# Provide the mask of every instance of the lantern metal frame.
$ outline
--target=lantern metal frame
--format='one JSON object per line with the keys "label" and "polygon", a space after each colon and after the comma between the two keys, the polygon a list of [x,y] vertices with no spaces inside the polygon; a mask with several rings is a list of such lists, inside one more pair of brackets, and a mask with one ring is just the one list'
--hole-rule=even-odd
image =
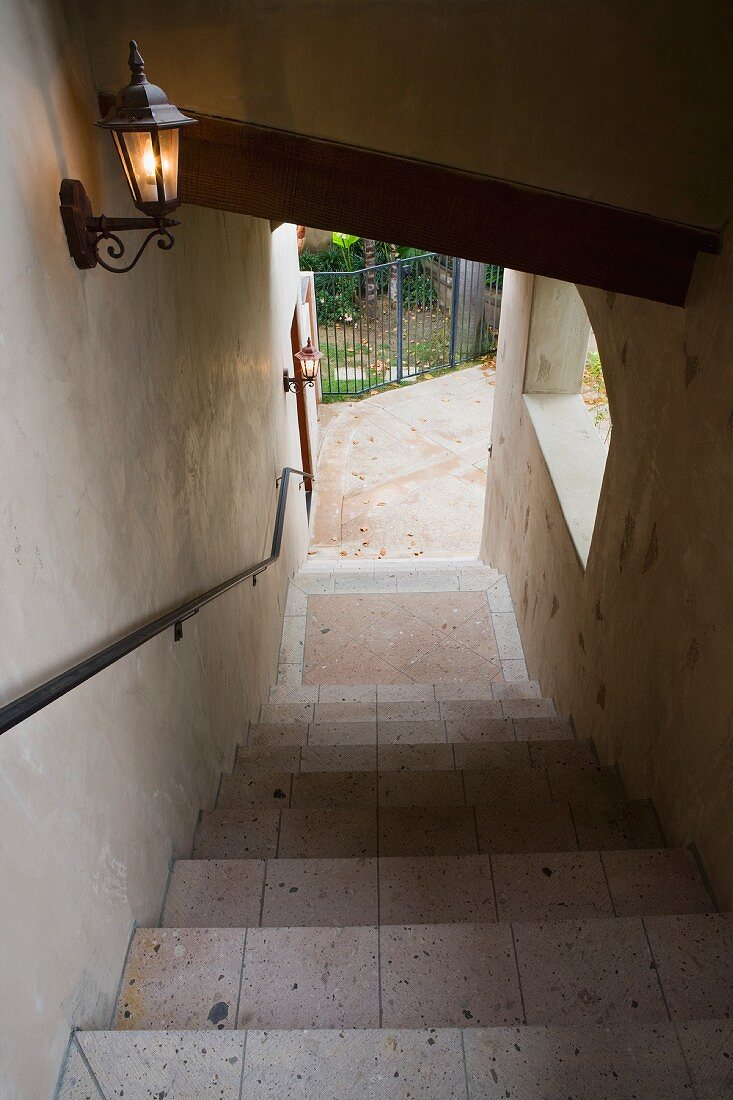
{"label": "lantern metal frame", "polygon": [[[90,200],[82,183],[73,179],[62,179],[60,191],[60,210],[70,253],[78,269],[91,269],[98,265],[114,273],[125,273],[134,267],[151,241],[155,239],[162,250],[170,250],[175,244],[171,229],[180,223],[169,216],[180,204],[180,181],[178,163],[180,145],[176,141],[175,194],[166,194],[166,185],[170,179],[162,168],[160,133],[164,131],[176,131],[198,120],[185,115],[169,102],[163,90],[148,81],[143,61],[135,41],[131,41],[128,61],[132,80],[118,93],[115,103],[105,117],[95,124],[111,132],[125,172],[134,203],[146,217],[135,218],[110,218],[104,215],[95,218]],[[127,134],[149,134],[154,167],[156,199],[152,201],[143,197],[126,140]],[[99,252],[103,242],[109,242],[105,251],[109,259],[121,260],[126,252],[125,243],[118,234],[147,229],[147,234],[132,260],[122,266],[110,264]]]}
{"label": "lantern metal frame", "polygon": [[311,338],[308,337],[306,345],[293,355],[301,363],[302,377],[291,376],[286,368],[283,373],[284,392],[295,392],[299,390],[304,390],[306,386],[315,386],[321,359],[324,353],[312,346]]}

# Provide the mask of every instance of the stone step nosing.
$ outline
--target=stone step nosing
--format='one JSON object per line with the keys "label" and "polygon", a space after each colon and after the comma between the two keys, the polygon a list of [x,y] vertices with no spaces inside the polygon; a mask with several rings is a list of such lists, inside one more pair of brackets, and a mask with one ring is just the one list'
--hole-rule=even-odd
{"label": "stone step nosing", "polygon": [[692,1094],[711,1096],[707,1059],[700,1054],[701,1040],[720,1035],[715,1071],[722,1083],[725,1072],[725,1037],[731,1033],[730,1019],[691,1019],[683,1023],[535,1025],[481,1027],[467,1030],[447,1028],[319,1029],[230,1029],[222,1033],[209,1030],[126,1032],[88,1029],[76,1033],[84,1058],[71,1046],[57,1097],[72,1095],[71,1079],[75,1074],[92,1097],[98,1093],[89,1072],[99,1074],[110,1094],[118,1094],[132,1060],[143,1077],[147,1095],[201,1094],[211,1080],[215,1049],[219,1054],[216,1070],[230,1074],[232,1096],[240,1094],[246,1081],[247,1097],[287,1096],[289,1100],[309,1100],[318,1095],[356,1096],[355,1087],[361,1100],[396,1100],[407,1095],[426,1098],[459,1097],[472,1100],[492,1095],[497,1079],[508,1095],[522,1095],[530,1071],[540,1086],[565,1096],[581,1087],[584,1095],[606,1096],[610,1080],[617,1095],[643,1095],[652,1100],[672,1100]]}

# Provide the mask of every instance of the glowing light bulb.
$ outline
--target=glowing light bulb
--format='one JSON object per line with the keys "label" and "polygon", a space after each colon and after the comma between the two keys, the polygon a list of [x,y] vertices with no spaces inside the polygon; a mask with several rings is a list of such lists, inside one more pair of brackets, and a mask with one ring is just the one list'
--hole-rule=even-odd
{"label": "glowing light bulb", "polygon": [[155,184],[155,176],[156,166],[155,157],[152,148],[148,145],[143,155],[143,167],[146,177],[146,183],[151,184]]}

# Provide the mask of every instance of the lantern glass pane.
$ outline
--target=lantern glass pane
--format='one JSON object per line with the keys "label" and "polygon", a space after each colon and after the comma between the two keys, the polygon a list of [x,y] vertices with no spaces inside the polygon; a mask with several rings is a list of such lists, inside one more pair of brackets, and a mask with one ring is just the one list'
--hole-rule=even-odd
{"label": "lantern glass pane", "polygon": [[152,138],[149,131],[121,131],[114,134],[136,205],[143,203],[156,203],[158,199],[156,172],[156,158],[154,154]]}
{"label": "lantern glass pane", "polygon": [[158,134],[160,149],[160,155],[165,197],[166,202],[176,201],[178,188],[179,131],[175,129],[160,130]]}

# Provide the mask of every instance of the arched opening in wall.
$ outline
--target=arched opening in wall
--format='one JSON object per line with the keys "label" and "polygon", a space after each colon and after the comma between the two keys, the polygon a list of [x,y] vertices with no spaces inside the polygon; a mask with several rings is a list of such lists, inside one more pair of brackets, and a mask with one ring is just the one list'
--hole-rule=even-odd
{"label": "arched opening in wall", "polygon": [[581,564],[585,568],[590,550],[611,434],[610,410],[600,358],[586,309],[576,287],[572,284],[537,276],[533,282],[528,330],[523,392],[524,404],[539,444],[551,483]]}
{"label": "arched opening in wall", "polygon": [[582,382],[582,395],[600,438],[607,450],[610,444],[612,425],[609,402],[600,355],[595,335],[591,327],[589,337]]}

